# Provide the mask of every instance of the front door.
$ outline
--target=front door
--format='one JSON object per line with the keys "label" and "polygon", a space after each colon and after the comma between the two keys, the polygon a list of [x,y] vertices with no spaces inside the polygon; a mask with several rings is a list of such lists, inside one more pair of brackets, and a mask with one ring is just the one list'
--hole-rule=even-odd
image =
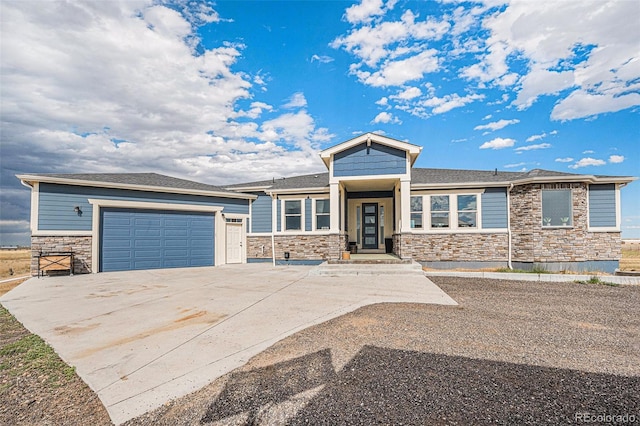
{"label": "front door", "polygon": [[363,203],[362,207],[363,209],[363,217],[362,240],[363,242],[362,247],[364,249],[378,249],[378,203]]}
{"label": "front door", "polygon": [[228,222],[226,225],[226,263],[242,263],[242,223],[232,223]]}

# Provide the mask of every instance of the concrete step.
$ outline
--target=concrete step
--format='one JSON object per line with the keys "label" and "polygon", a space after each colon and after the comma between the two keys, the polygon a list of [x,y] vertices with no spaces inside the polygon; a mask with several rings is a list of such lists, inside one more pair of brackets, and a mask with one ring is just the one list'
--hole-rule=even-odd
{"label": "concrete step", "polygon": [[419,275],[424,276],[422,266],[413,260],[411,263],[378,263],[374,264],[370,263],[331,263],[325,262],[319,265],[310,271],[310,275],[319,276],[347,276],[370,275]]}

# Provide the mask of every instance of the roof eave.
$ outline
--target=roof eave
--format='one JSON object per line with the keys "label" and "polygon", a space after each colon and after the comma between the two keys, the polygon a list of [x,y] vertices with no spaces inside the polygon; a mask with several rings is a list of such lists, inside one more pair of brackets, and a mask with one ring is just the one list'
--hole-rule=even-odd
{"label": "roof eave", "polygon": [[241,199],[257,199],[256,195],[231,192],[211,191],[203,190],[156,186],[148,185],[140,185],[109,182],[71,179],[65,178],[59,178],[47,176],[30,175],[16,175],[21,181],[31,184],[39,182],[58,184],[71,185],[94,187],[98,186],[107,188],[145,191],[167,193],[176,193],[190,195],[212,196]]}

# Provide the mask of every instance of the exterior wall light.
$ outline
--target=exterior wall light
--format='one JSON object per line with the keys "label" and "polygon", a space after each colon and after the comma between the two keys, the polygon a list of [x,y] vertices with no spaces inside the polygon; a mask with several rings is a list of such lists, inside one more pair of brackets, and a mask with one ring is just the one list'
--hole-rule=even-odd
{"label": "exterior wall light", "polygon": [[75,206],[74,208],[74,212],[76,212],[78,216],[81,216],[82,215],[82,211],[80,207],[81,206]]}

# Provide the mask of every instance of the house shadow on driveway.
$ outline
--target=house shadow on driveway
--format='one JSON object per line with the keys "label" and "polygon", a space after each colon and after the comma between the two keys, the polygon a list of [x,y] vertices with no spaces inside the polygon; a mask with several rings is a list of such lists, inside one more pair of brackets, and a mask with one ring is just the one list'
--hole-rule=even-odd
{"label": "house shadow on driveway", "polygon": [[275,420],[288,425],[383,424],[514,424],[549,425],[582,423],[599,424],[617,422],[634,423],[640,420],[640,378],[468,358],[455,356],[364,346],[341,371],[334,371],[329,348],[284,362],[257,369],[232,374],[225,387],[200,420],[201,424],[224,423],[235,415],[234,424],[270,424]]}

